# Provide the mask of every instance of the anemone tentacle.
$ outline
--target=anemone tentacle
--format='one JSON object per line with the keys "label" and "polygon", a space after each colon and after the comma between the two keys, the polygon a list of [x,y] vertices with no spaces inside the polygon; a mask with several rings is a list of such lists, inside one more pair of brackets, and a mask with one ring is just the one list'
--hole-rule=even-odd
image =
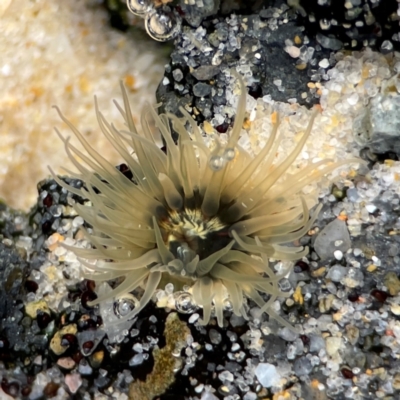
{"label": "anemone tentacle", "polygon": [[[219,325],[223,326],[223,311],[229,302],[236,315],[247,317],[243,296],[249,297],[265,312],[290,327],[288,323],[269,308],[278,296],[288,297],[279,289],[278,282],[283,276],[275,274],[268,262],[269,258],[295,260],[307,254],[307,248],[293,246],[293,242],[303,236],[310,229],[321,207],[310,213],[317,202],[316,194],[300,195],[301,188],[344,163],[325,160],[307,166],[297,173],[288,173],[289,168],[301,151],[311,132],[318,111],[314,112],[302,137],[283,161],[277,161],[276,152],[284,137],[278,116],[273,124],[269,139],[254,158],[238,144],[245,116],[246,90],[243,80],[238,78],[241,90],[236,117],[230,136],[224,145],[215,133],[211,144],[203,137],[199,127],[187,111],[182,109],[183,119],[171,114],[159,115],[150,106],[143,111],[141,122],[143,133],[137,130],[134,123],[126,90],[121,83],[123,106],[115,103],[126,124],[125,130],[119,130],[105,119],[95,99],[95,109],[100,129],[125,162],[134,178],[129,178],[98,153],[79,131],[57,110],[60,116],[81,143],[86,153],[80,151],[59,133],[68,155],[79,172],[72,175],[85,182],[81,189],[73,188],[54,175],[55,180],[66,189],[90,201],[87,205],[75,205],[76,210],[94,230],[86,236],[95,248],[74,250],[84,266],[83,277],[102,281],[124,277],[123,281],[107,295],[92,302],[92,306],[108,298],[120,296],[141,286],[145,289],[138,306],[121,320],[127,320],[141,311],[151,299],[160,282],[166,278],[179,286],[189,285],[195,303],[203,308],[202,323],[207,324],[214,310]],[[166,153],[160,149],[151,126],[155,126],[166,144]],[[178,136],[176,144],[172,139],[171,125]]]}

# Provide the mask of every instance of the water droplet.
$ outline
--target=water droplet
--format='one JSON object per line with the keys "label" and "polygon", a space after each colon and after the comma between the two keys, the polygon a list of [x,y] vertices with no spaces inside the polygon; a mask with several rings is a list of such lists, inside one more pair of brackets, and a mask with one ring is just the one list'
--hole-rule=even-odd
{"label": "water droplet", "polygon": [[177,311],[184,314],[188,314],[193,312],[196,308],[191,294],[186,292],[177,292],[174,294],[175,302],[175,307]]}
{"label": "water droplet", "polygon": [[234,159],[235,155],[235,149],[233,148],[226,148],[224,152],[224,158],[226,161],[230,161]]}
{"label": "water droplet", "polygon": [[224,310],[229,311],[229,312],[233,311],[233,307],[231,302],[229,298],[225,299],[224,298],[223,305]]}
{"label": "water droplet", "polygon": [[158,41],[166,41],[172,39],[177,36],[180,31],[182,21],[179,15],[168,7],[164,7],[152,11],[145,16],[145,27],[148,34],[154,39]]}
{"label": "water droplet", "polygon": [[153,4],[151,0],[127,0],[127,6],[130,11],[131,12],[135,15],[142,16],[147,13],[151,11],[153,7]]}
{"label": "water droplet", "polygon": [[391,41],[387,40],[386,40],[382,42],[381,47],[381,51],[385,53],[387,52],[391,52],[393,49],[393,45]]}
{"label": "water droplet", "polygon": [[209,162],[209,167],[214,171],[219,171],[223,168],[225,164],[225,158],[217,155],[213,155],[215,156],[211,156]]}
{"label": "water droplet", "polygon": [[322,30],[328,30],[331,26],[331,21],[327,19],[322,19],[318,22],[320,22],[320,26]]}
{"label": "water droplet", "polygon": [[132,295],[127,295],[118,299],[114,302],[114,311],[115,315],[119,318],[121,318],[127,315],[139,305],[139,301]]}

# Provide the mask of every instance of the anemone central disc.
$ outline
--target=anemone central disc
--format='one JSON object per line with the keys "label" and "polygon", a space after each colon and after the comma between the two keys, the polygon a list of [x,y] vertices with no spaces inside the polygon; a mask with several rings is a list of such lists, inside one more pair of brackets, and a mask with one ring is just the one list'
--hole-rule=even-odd
{"label": "anemone central disc", "polygon": [[181,211],[168,211],[168,217],[159,222],[160,228],[162,229],[164,241],[174,255],[184,262],[190,262],[197,254],[201,261],[213,253],[225,247],[232,239],[229,235],[228,228],[217,216],[213,217],[205,217],[202,213],[200,209],[185,209]]}

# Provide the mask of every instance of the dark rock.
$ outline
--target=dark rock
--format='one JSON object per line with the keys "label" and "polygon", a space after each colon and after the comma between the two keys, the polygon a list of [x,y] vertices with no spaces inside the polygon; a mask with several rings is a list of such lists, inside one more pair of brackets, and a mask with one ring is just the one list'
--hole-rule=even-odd
{"label": "dark rock", "polygon": [[25,292],[25,288],[24,284],[29,270],[29,264],[23,260],[18,252],[15,248],[6,246],[0,242],[0,327],[4,325],[8,317],[14,314],[17,301],[21,301],[22,297]]}
{"label": "dark rock", "polygon": [[209,65],[202,65],[204,66],[200,66],[191,72],[191,73],[197,80],[202,81],[209,80],[219,73],[219,69],[217,66]]}
{"label": "dark rock", "polygon": [[[204,21],[199,29],[185,28],[185,35],[179,36],[176,40],[170,63],[167,67],[165,77],[157,89],[157,100],[162,103],[163,111],[176,113],[179,106],[196,107],[201,114],[195,113],[198,121],[209,119],[216,114],[222,114],[227,101],[225,93],[228,82],[224,73],[236,67],[245,78],[250,90],[257,98],[268,95],[274,100],[279,101],[293,100],[301,104],[311,105],[317,102],[316,92],[311,92],[307,85],[310,81],[319,81],[327,78],[324,69],[318,66],[319,60],[326,58],[330,60],[330,65],[335,64],[328,51],[323,49],[317,43],[306,38],[302,27],[295,22],[295,15],[288,13],[287,5],[281,4],[281,8],[275,7],[269,14],[266,9],[261,16],[257,14],[245,15],[232,15],[226,18],[219,16],[211,20]],[[299,40],[300,58],[292,58],[285,50],[288,38],[292,41],[295,36]],[[210,95],[212,84],[212,89],[210,106],[205,107],[193,102],[192,93],[197,97],[206,97]],[[178,69],[184,73],[175,80],[174,72]],[[189,66],[189,74],[185,73]],[[229,115],[227,121],[233,117]]]}
{"label": "dark rock", "polygon": [[[372,99],[368,107],[364,109],[361,115],[355,122],[355,135],[356,139],[359,143],[368,147],[371,152],[375,154],[386,154],[390,152],[394,153],[398,159],[400,156],[400,121],[398,111],[400,104],[400,96],[396,94],[382,94],[377,96]],[[392,84],[398,84],[397,81]]]}

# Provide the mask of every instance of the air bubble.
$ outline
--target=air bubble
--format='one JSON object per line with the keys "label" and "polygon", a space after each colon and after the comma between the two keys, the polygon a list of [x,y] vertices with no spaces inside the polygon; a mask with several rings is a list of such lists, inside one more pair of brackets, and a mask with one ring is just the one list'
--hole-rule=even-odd
{"label": "air bubble", "polygon": [[320,21],[319,20],[320,26],[322,30],[326,30],[330,29],[331,25],[331,21],[327,19],[322,19]]}
{"label": "air bubble", "polygon": [[168,7],[163,8],[155,9],[149,13],[145,17],[145,27],[148,34],[154,39],[158,41],[166,41],[172,39],[177,36],[180,31],[182,22],[180,17],[177,13],[173,11]]}
{"label": "air bubble", "polygon": [[219,171],[224,167],[225,163],[225,161],[224,157],[216,155],[212,156],[211,155],[209,162],[209,167],[214,171]]}
{"label": "air bubble", "polygon": [[127,315],[137,307],[139,306],[139,301],[132,295],[127,295],[125,296],[120,298],[114,302],[114,311],[115,315],[119,318],[122,318]]}
{"label": "air bubble", "polygon": [[142,16],[147,13],[151,11],[153,7],[153,3],[152,0],[127,0],[127,6],[130,11],[131,12],[135,15]]}
{"label": "air bubble", "polygon": [[193,313],[196,309],[197,308],[193,301],[193,298],[191,294],[186,292],[177,292],[174,294],[175,302],[175,307],[177,311],[184,314],[188,314]]}
{"label": "air bubble", "polygon": [[227,311],[231,312],[233,311],[233,307],[232,303],[229,298],[225,298],[227,299],[224,299],[223,304],[223,309]]}
{"label": "air bubble", "polygon": [[235,155],[235,149],[233,148],[227,148],[224,152],[224,156],[223,156],[226,161],[230,161],[234,159]]}

